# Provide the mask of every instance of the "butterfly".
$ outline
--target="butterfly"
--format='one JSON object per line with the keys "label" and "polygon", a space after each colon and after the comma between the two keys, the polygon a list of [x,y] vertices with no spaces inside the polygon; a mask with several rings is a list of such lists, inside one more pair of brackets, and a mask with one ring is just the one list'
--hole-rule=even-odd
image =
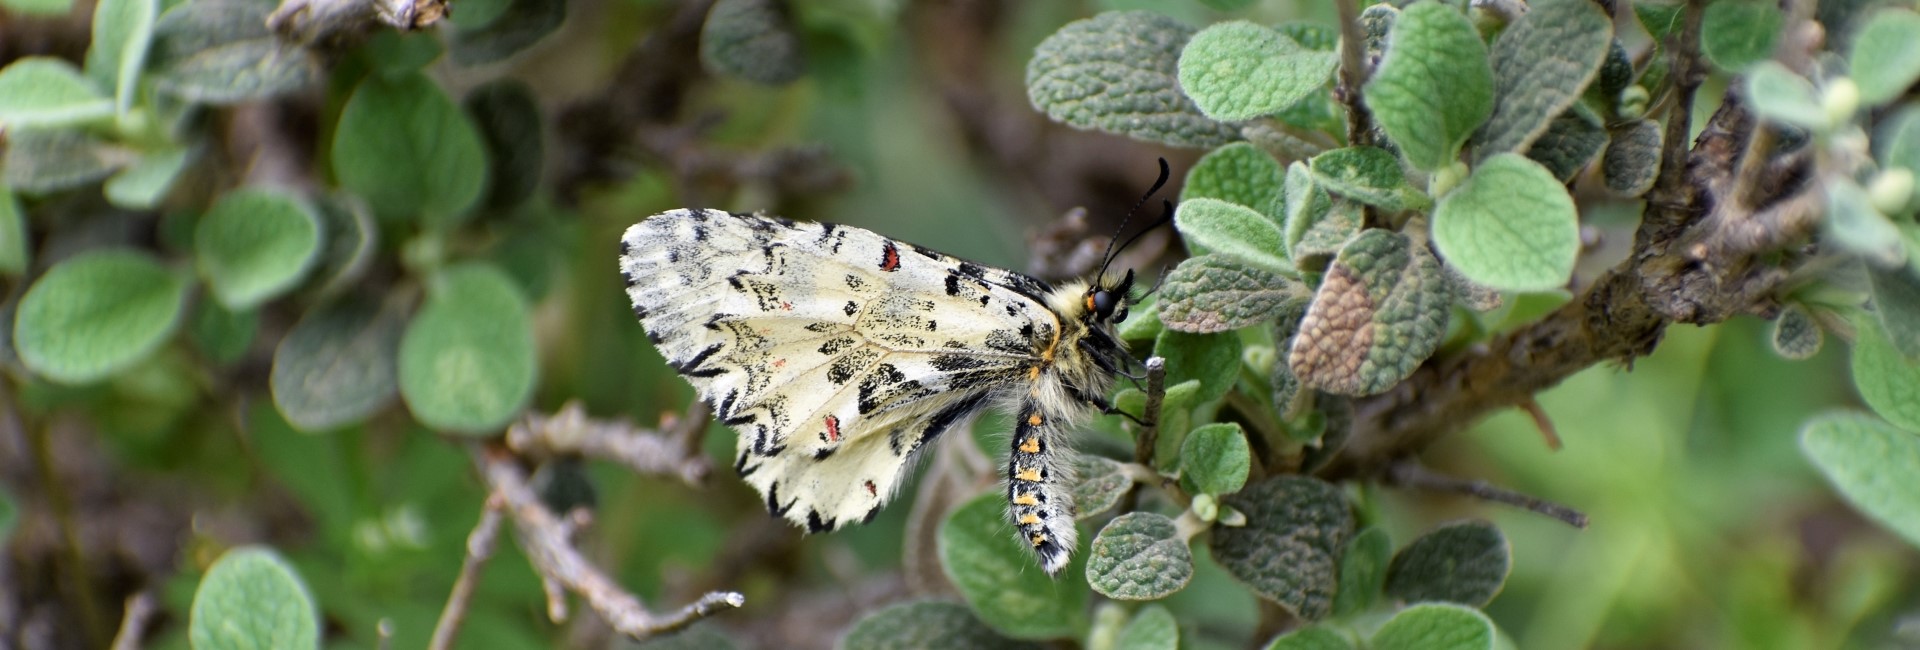
{"label": "butterfly", "polygon": [[723,423],[739,432],[735,470],[764,497],[768,511],[816,533],[871,520],[894,495],[919,452],[942,433],[992,405],[1015,414],[1006,474],[1007,511],[1017,533],[1051,576],[1066,566],[1077,539],[1073,504],[1067,490],[1071,455],[1066,432],[1098,411],[1115,412],[1103,397],[1133,359],[1114,329],[1128,314],[1133,271],[1110,283],[1101,275],[1057,287],[1013,271],[984,266],[858,228],[715,210],[677,209],[652,216],[628,228],[621,239],[620,266],[628,296],[648,338]]}

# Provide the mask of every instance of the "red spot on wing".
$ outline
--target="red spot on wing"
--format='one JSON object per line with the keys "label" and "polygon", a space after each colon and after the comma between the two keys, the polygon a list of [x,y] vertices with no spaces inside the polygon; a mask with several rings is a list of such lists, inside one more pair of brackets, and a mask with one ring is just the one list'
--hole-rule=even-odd
{"label": "red spot on wing", "polygon": [[837,417],[833,415],[827,415],[825,421],[829,442],[836,442],[840,439],[839,425],[839,421]]}
{"label": "red spot on wing", "polygon": [[774,360],[772,365],[776,368],[782,368],[787,364],[787,360],[783,358]]}
{"label": "red spot on wing", "polygon": [[871,497],[877,497],[877,486],[872,480],[868,480],[863,483]]}
{"label": "red spot on wing", "polygon": [[895,245],[891,242],[884,243],[883,253],[883,257],[879,268],[884,271],[895,271],[899,266],[899,254]]}
{"label": "red spot on wing", "polygon": [[787,311],[791,311],[793,308],[790,302],[784,301],[780,304],[781,309]]}

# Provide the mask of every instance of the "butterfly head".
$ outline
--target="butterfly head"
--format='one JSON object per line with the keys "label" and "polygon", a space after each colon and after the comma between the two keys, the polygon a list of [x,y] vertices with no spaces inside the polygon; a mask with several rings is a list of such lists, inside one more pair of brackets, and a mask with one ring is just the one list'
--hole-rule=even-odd
{"label": "butterfly head", "polygon": [[1119,323],[1127,318],[1129,304],[1133,301],[1130,293],[1134,279],[1134,273],[1129,269],[1118,283],[1106,286],[1103,282],[1096,282],[1088,286],[1082,299],[1085,316],[1092,324]]}

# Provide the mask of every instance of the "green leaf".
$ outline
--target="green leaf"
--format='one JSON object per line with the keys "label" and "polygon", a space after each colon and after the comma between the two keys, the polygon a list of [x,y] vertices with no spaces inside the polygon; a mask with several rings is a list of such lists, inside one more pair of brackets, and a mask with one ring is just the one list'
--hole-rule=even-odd
{"label": "green leaf", "polygon": [[1086,577],[1093,590],[1116,600],[1157,600],[1182,590],[1191,579],[1194,570],[1191,552],[1172,519],[1160,514],[1148,512],[1131,512],[1117,517],[1104,528],[1093,541],[1086,568]]}
{"label": "green leaf", "polygon": [[1326,84],[1338,60],[1334,52],[1307,50],[1285,35],[1266,27],[1244,20],[1213,24],[1195,34],[1180,54],[1178,72],[1180,86],[1204,114],[1217,120],[1240,121],[1274,114],[1294,104]]}
{"label": "green leaf", "polygon": [[76,130],[33,130],[8,131],[4,159],[0,164],[4,171],[4,181],[20,193],[43,194],[80,187],[107,177],[126,162],[127,154],[97,138]]}
{"label": "green leaf", "polygon": [[984,624],[963,604],[936,601],[921,601],[893,605],[873,611],[861,617],[838,643],[836,647],[842,650],[980,650],[991,648],[1006,648],[1018,650],[1039,650],[1040,645],[1006,638]]}
{"label": "green leaf", "polygon": [[1216,526],[1212,529],[1210,545],[1213,557],[1222,567],[1261,596],[1273,601],[1305,621],[1317,621],[1330,614],[1337,583],[1338,556],[1353,532],[1354,520],[1343,493],[1335,486],[1316,479],[1297,476],[1280,476],[1251,486],[1222,500],[1223,504],[1234,508],[1248,516],[1247,526],[1237,527]]}
{"label": "green leaf", "polygon": [[1656,42],[1663,41],[1671,34],[1679,30],[1682,26],[1681,18],[1685,3],[1663,3],[1643,1],[1631,3],[1636,17]]}
{"label": "green leaf", "polygon": [[1392,551],[1390,535],[1381,527],[1368,527],[1353,537],[1340,559],[1339,584],[1333,606],[1334,616],[1348,616],[1367,611],[1378,599],[1384,586]]}
{"label": "green leaf", "polygon": [[299,197],[276,190],[249,188],[230,192],[220,198],[198,222],[195,238],[196,263],[202,276],[206,278],[216,298],[232,310],[249,310],[294,288],[312,266],[320,245],[318,221],[311,208]]}
{"label": "green leaf", "polygon": [[314,275],[321,280],[320,295],[333,295],[343,291],[357,282],[370,265],[378,247],[378,230],[365,204],[351,195],[337,194],[319,197],[315,204],[322,224],[324,249],[320,254],[320,261]]}
{"label": "green leaf", "polygon": [[1285,35],[1304,48],[1315,51],[1331,52],[1337,49],[1339,38],[1339,31],[1330,25],[1307,21],[1291,21],[1274,26],[1273,29]]}
{"label": "green leaf", "polygon": [[223,554],[206,573],[194,594],[188,629],[189,637],[194,650],[293,650],[318,648],[320,639],[317,612],[310,592],[293,567],[270,549],[255,546],[235,548]]}
{"label": "green leaf", "polygon": [[497,18],[478,29],[458,29],[450,40],[451,57],[456,63],[469,66],[497,62],[524,50],[559,28],[567,14],[567,0],[513,0]]}
{"label": "green leaf", "polygon": [[22,362],[36,374],[64,383],[76,384],[97,381],[135,364],[159,348],[180,324],[188,281],[145,254],[123,250],[98,250],[75,255],[53,266],[33,284],[21,300],[15,317],[13,342]]}
{"label": "green leaf", "polygon": [[1250,468],[1251,452],[1246,436],[1237,422],[1207,424],[1194,429],[1187,434],[1181,448],[1180,481],[1189,493],[1221,495],[1237,492],[1245,485]]}
{"label": "green leaf", "polygon": [[1774,3],[1763,0],[1717,0],[1707,7],[1702,17],[1700,43],[1702,53],[1719,68],[1731,72],[1738,72],[1755,63],[1769,58],[1775,48],[1774,42],[1783,24],[1784,16]]}
{"label": "green leaf", "polygon": [[1495,631],[1492,622],[1477,610],[1445,603],[1422,603],[1403,609],[1378,629],[1370,639],[1369,646],[1372,650],[1490,650],[1494,647]]}
{"label": "green leaf", "polygon": [[207,50],[224,45],[250,40],[275,38],[265,23],[272,8],[272,4],[247,0],[190,0],[175,4],[163,12],[155,25],[149,66],[160,70]]}
{"label": "green leaf", "polygon": [[1865,256],[1870,262],[1889,266],[1902,263],[1906,255],[1900,231],[1890,219],[1875,208],[1865,189],[1845,175],[1833,174],[1826,177],[1827,218],[1823,224],[1823,238],[1842,249]]}
{"label": "green leaf", "polygon": [[1528,147],[1526,156],[1542,165],[1563,182],[1572,178],[1597,157],[1608,144],[1608,133],[1596,115],[1577,106],[1553,119],[1546,131]]}
{"label": "green leaf", "polygon": [[774,0],[718,0],[709,12],[700,35],[700,58],[709,71],[767,85],[783,85],[799,79],[806,72],[806,63],[800,35],[785,3]]}
{"label": "green leaf", "polygon": [[312,432],[325,431],[356,423],[390,404],[398,392],[396,359],[399,353],[403,322],[395,311],[350,299],[309,312],[281,341],[274,354],[270,383],[274,403],[287,421],[300,430]]}
{"label": "green leaf", "polygon": [[1911,260],[1904,266],[1892,269],[1883,269],[1870,264],[1866,265],[1871,286],[1873,306],[1887,340],[1908,360],[1920,361],[1920,265]]}
{"label": "green leaf", "polygon": [[1160,303],[1157,297],[1150,297],[1146,303],[1130,307],[1130,317],[1120,324],[1116,333],[1123,341],[1138,341],[1151,340],[1157,337],[1163,329],[1159,316]]}
{"label": "green leaf", "polygon": [[11,539],[11,535],[17,524],[19,509],[15,499],[5,486],[0,485],[0,543],[4,543]]}
{"label": "green leaf", "polygon": [[1180,203],[1175,218],[1175,227],[1187,242],[1203,251],[1230,256],[1273,273],[1293,274],[1292,266],[1285,256],[1280,229],[1273,221],[1250,208],[1210,198],[1200,198]]}
{"label": "green leaf", "polygon": [[1162,333],[1155,342],[1154,354],[1167,359],[1167,383],[1172,386],[1191,379],[1200,380],[1199,388],[1191,404],[1198,404],[1220,399],[1230,390],[1237,377],[1242,346],[1240,339],[1231,333],[1191,334],[1169,329]]}
{"label": "green leaf", "polygon": [[1387,570],[1385,593],[1404,602],[1445,601],[1476,607],[1483,607],[1498,594],[1510,570],[1509,545],[1501,531],[1492,524],[1478,521],[1466,521],[1444,525],[1421,536],[1395,554]]}
{"label": "green leaf", "polygon": [[386,77],[394,77],[421,70],[442,56],[444,49],[439,39],[426,32],[403,33],[398,31],[381,30],[375,32],[363,43],[357,47],[356,56],[370,68],[372,73]]}
{"label": "green leaf", "polygon": [[[156,77],[156,87],[191,102],[218,105],[228,105],[273,98],[293,93],[319,81],[323,76],[321,62],[312,52],[298,45],[279,41],[269,36],[234,41],[210,47],[162,67]],[[187,5],[200,4],[203,0],[195,0]]]}
{"label": "green leaf", "polygon": [[1436,349],[1447,327],[1451,296],[1437,260],[1402,234],[1369,228],[1343,249],[1323,280],[1288,353],[1289,366],[1302,385],[1342,395],[1370,395],[1384,391],[1406,377]]}
{"label": "green leaf", "polygon": [[[1811,82],[1777,62],[1763,60],[1745,73],[1746,93],[1754,112],[1764,119],[1808,129],[1821,130],[1827,128],[1831,121],[1826,111],[1821,105],[1816,92]],[[1722,0],[1722,4],[1738,0]]]}
{"label": "green leaf", "polygon": [[1862,104],[1873,108],[1898,98],[1920,78],[1920,15],[1908,10],[1888,9],[1877,12],[1854,34],[1848,59],[1850,75],[1858,85]]}
{"label": "green leaf", "polygon": [[1354,646],[1340,633],[1328,628],[1319,626],[1310,626],[1299,629],[1276,638],[1266,646],[1264,650],[1353,650]]}
{"label": "green leaf", "polygon": [[1579,97],[1604,60],[1612,40],[1612,20],[1589,0],[1544,0],[1531,3],[1529,12],[1501,33],[1490,47],[1490,58],[1495,80],[1496,98],[1493,113],[1476,137],[1475,159],[1482,161],[1501,153],[1522,151],[1547,128],[1553,118],[1568,109]]}
{"label": "green leaf", "polygon": [[0,274],[18,277],[25,273],[31,260],[31,251],[28,240],[27,221],[17,197],[7,185],[0,183]]}
{"label": "green leaf", "polygon": [[1027,92],[1032,105],[1052,119],[1075,128],[1096,130],[1178,147],[1211,149],[1239,139],[1237,127],[1207,118],[1181,90],[1176,78],[1179,56],[1196,30],[1165,16],[1147,11],[1107,12],[1066,25],[1038,45],[1026,71]]}
{"label": "green leaf", "polygon": [[[1903,168],[1920,176],[1920,108],[1905,106],[1883,121],[1871,142],[1883,169]],[[1920,192],[1915,192],[1902,209],[1902,214],[1910,214],[1920,207]]]}
{"label": "green leaf", "polygon": [[363,80],[343,109],[332,147],[332,165],[343,187],[365,198],[382,219],[419,220],[438,226],[452,225],[465,217],[487,184],[487,161],[481,138],[472,124],[433,82],[416,72],[388,80],[373,75]]}
{"label": "green leaf", "polygon": [[[1076,520],[1083,520],[1095,517],[1114,507],[1134,484],[1124,465],[1117,461],[1089,454],[1081,454],[1078,458],[1074,474],[1076,479],[1070,491],[1076,510]],[[1138,407],[1129,412],[1138,412]]]}
{"label": "green leaf", "polygon": [[1366,204],[1393,211],[1425,209],[1432,202],[1424,194],[1407,183],[1398,159],[1385,150],[1373,147],[1350,147],[1327,152],[1313,158],[1309,163],[1313,178],[1319,186],[1332,193]]}
{"label": "green leaf", "polygon": [[1816,416],[1802,428],[1800,446],[1808,458],[1849,502],[1868,516],[1915,545],[1920,547],[1920,491],[1913,490],[1913,477],[1920,476],[1920,435],[1911,429],[1903,431],[1864,414],[1839,411]]}
{"label": "green leaf", "polygon": [[402,396],[417,420],[435,430],[471,434],[494,434],[521,411],[530,397],[537,365],[529,307],[510,278],[489,264],[469,263],[448,268],[433,278],[425,304],[407,327],[400,345],[398,378]]}
{"label": "green leaf", "polygon": [[114,206],[135,210],[148,210],[156,206],[170,191],[189,161],[189,151],[185,149],[167,149],[148,153],[130,166],[111,177],[105,185],[105,195]]}
{"label": "green leaf", "polygon": [[1541,291],[1564,286],[1570,278],[1581,246],[1575,204],[1560,181],[1548,169],[1520,155],[1509,154],[1490,158],[1473,171],[1465,182],[1440,200],[1432,226],[1434,244],[1447,263],[1472,282],[1495,289],[1511,291]]}
{"label": "green leaf", "polygon": [[1273,157],[1252,144],[1244,142],[1237,142],[1213,150],[1199,160],[1188,172],[1180,197],[1181,204],[1196,198],[1209,198],[1258,209],[1266,207],[1279,198],[1283,185],[1283,174],[1281,166]]}
{"label": "green leaf", "polygon": [[[1084,582],[1076,580],[1054,580],[1035,568],[1032,551],[1013,535],[1004,515],[1006,507],[1005,495],[989,492],[962,505],[941,525],[938,535],[938,554],[947,576],[981,620],[1002,634],[1021,639],[1052,639],[1078,635],[1087,625],[1085,610],[1090,596]],[[1070,565],[1061,575],[1078,575]]]}
{"label": "green leaf", "polygon": [[1160,317],[1166,327],[1179,331],[1193,333],[1221,332],[1254,325],[1273,318],[1282,304],[1306,296],[1301,285],[1281,275],[1240,262],[1237,258],[1220,255],[1202,255],[1184,260],[1168,275],[1162,287]]}
{"label": "green leaf", "polygon": [[1157,604],[1144,607],[1134,616],[1120,632],[1113,650],[1178,650],[1180,637],[1178,624],[1173,614],[1163,606]]}
{"label": "green leaf", "polygon": [[465,97],[464,108],[473,120],[486,147],[490,170],[487,176],[491,183],[484,203],[489,206],[503,208],[521,204],[533,195],[542,179],[545,150],[542,135],[542,116],[532,91],[525,83],[512,79],[500,79],[475,89]]}
{"label": "green leaf", "polygon": [[0,0],[0,7],[24,15],[57,16],[68,14],[72,10],[73,0]]}
{"label": "green leaf", "polygon": [[1770,340],[1775,351],[1784,358],[1795,360],[1809,359],[1819,351],[1823,343],[1823,330],[1805,307],[1797,303],[1793,303],[1786,306],[1775,321]]}
{"label": "green leaf", "polygon": [[11,131],[34,128],[64,127],[96,121],[112,115],[114,107],[112,99],[104,96],[69,63],[56,57],[22,57],[0,70],[0,125]]}
{"label": "green leaf", "polygon": [[1613,127],[1602,163],[1602,169],[1605,185],[1610,192],[1621,197],[1637,197],[1649,191],[1657,178],[1662,159],[1663,129],[1659,123],[1649,119],[1638,119]]}
{"label": "green leaf", "polygon": [[217,364],[230,365],[240,360],[249,349],[258,332],[259,324],[259,315],[257,311],[233,311],[226,308],[217,301],[205,300],[199,301],[189,324],[188,330],[193,340],[207,358]]}
{"label": "green leaf", "polygon": [[159,9],[158,0],[101,0],[95,7],[92,26],[92,39],[85,58],[85,72],[99,87],[113,89],[115,111],[124,115],[131,106],[152,38]]}
{"label": "green leaf", "polygon": [[1445,3],[1418,3],[1407,7],[1393,24],[1386,55],[1365,87],[1366,104],[1379,124],[1414,167],[1430,172],[1454,162],[1464,141],[1493,113],[1493,73],[1487,59],[1487,50],[1474,26],[1460,11]]}
{"label": "green leaf", "polygon": [[1920,364],[1907,359],[1891,343],[1876,319],[1858,318],[1855,322],[1857,333],[1851,356],[1852,376],[1862,398],[1874,411],[1894,424],[1912,431],[1920,431]]}

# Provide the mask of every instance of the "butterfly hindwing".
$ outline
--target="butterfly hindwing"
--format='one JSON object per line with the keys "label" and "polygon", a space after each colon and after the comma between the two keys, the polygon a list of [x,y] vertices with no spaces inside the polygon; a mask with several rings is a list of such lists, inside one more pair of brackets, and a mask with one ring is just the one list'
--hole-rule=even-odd
{"label": "butterfly hindwing", "polygon": [[622,239],[621,269],[636,313],[659,350],[740,437],[736,469],[766,498],[769,510],[811,530],[826,530],[868,519],[894,494],[914,453],[929,440],[1000,396],[1026,389],[1059,335],[1060,321],[1042,300],[1049,287],[1024,276],[951,258],[860,229],[706,210],[674,210],[630,227]]}

